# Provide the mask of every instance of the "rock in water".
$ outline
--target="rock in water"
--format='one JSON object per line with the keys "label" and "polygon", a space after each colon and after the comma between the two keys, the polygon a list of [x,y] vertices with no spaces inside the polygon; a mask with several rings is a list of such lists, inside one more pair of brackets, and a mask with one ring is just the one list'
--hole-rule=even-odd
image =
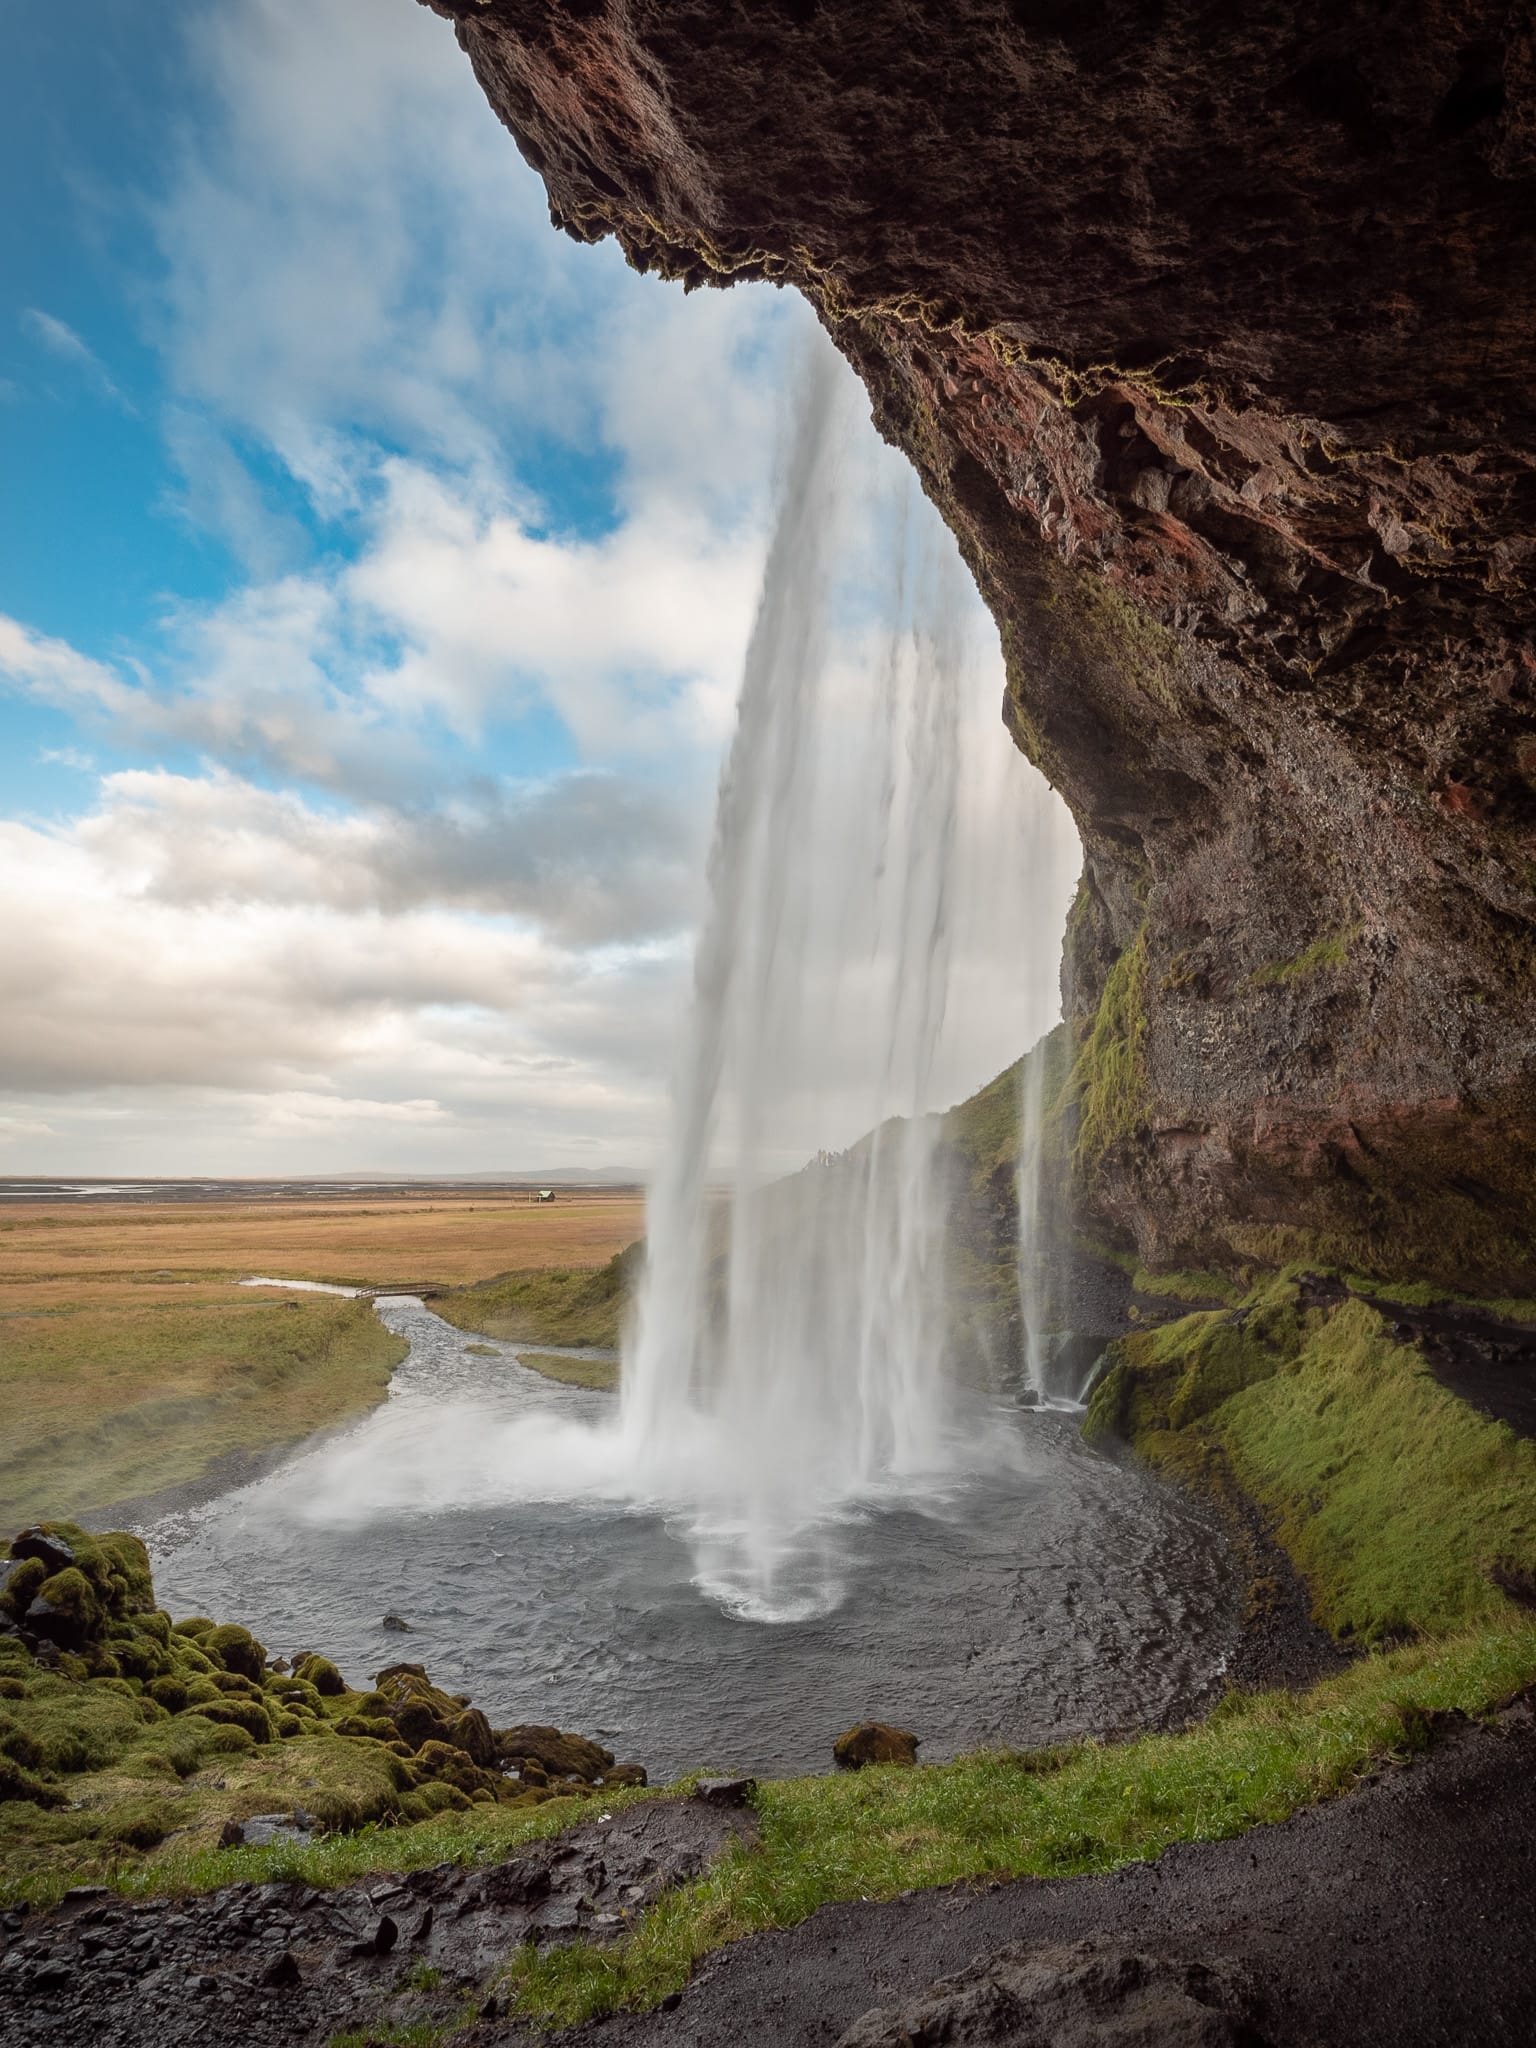
{"label": "rock in water", "polygon": [[919,1739],[909,1731],[879,1722],[867,1722],[855,1726],[837,1738],[833,1748],[835,1763],[843,1770],[854,1770],[873,1764],[915,1765]]}
{"label": "rock in water", "polygon": [[385,1631],[402,1633],[411,1632],[410,1624],[398,1615],[391,1613],[384,1615],[381,1626]]}
{"label": "rock in water", "polygon": [[904,2005],[867,2012],[841,2036],[836,2048],[914,2048],[914,2044],[944,2044],[944,2048],[1267,2048],[1253,2023],[1257,2005],[1249,1982],[1234,1965],[1172,1959],[1085,1941],[1037,1949],[1011,1947],[929,1987]]}

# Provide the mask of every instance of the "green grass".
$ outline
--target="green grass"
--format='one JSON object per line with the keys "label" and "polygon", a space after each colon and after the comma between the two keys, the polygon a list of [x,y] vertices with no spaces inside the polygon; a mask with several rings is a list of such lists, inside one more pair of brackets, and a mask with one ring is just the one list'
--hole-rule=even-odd
{"label": "green grass", "polygon": [[1232,1305],[1242,1300],[1244,1288],[1229,1276],[1208,1270],[1154,1272],[1132,1259],[1129,1268],[1134,1289],[1141,1294],[1183,1301],[1216,1301]]}
{"label": "green grass", "polygon": [[0,1345],[0,1400],[7,1420],[0,1443],[0,1537],[34,1519],[89,1513],[196,1478],[220,1457],[287,1444],[366,1410],[380,1400],[406,1348],[362,1301],[312,1297],[297,1303],[120,1303],[109,1310],[56,1311],[8,1317]]}
{"label": "green grass", "polygon": [[1347,965],[1351,947],[1362,931],[1362,926],[1358,923],[1321,936],[1294,958],[1265,964],[1246,977],[1251,988],[1280,985],[1305,978],[1322,970],[1341,969]]}
{"label": "green grass", "polygon": [[1253,1293],[1238,1317],[1206,1312],[1119,1341],[1091,1408],[1085,1432],[1091,1438],[1118,1433],[1175,1476],[1190,1476],[1208,1445],[1223,1453],[1241,1489],[1275,1517],[1279,1538],[1306,1578],[1318,1619],[1338,1636],[1374,1642],[1417,1631],[1436,1632],[1507,1614],[1510,1602],[1488,1577],[1497,1561],[1536,1566],[1536,1444],[1473,1410],[1437,1383],[1416,1346],[1394,1342],[1385,1319],[1362,1300],[1302,1315],[1294,1283],[1283,1276]]}
{"label": "green grass", "polygon": [[433,1310],[459,1328],[513,1342],[583,1345],[618,1348],[632,1290],[638,1275],[641,1248],[636,1244],[598,1268],[550,1268],[508,1273],[480,1284],[447,1292],[433,1299]]}
{"label": "green grass", "polygon": [[1353,1292],[1381,1301],[1388,1307],[1396,1303],[1406,1307],[1428,1308],[1438,1306],[1466,1307],[1482,1311],[1504,1320],[1519,1323],[1536,1324],[1536,1299],[1525,1297],[1479,1297],[1422,1281],[1404,1282],[1349,1273],[1340,1276]]}
{"label": "green grass", "polygon": [[1106,1871],[1157,1855],[1173,1842],[1216,1840],[1286,1816],[1423,1747],[1438,1715],[1487,1712],[1536,1682],[1536,1623],[1514,1616],[1500,1626],[1368,1658],[1300,1698],[1282,1692],[1230,1697],[1204,1725],[1186,1733],[1028,1756],[982,1756],[914,1770],[872,1769],[844,1777],[763,1783],[757,1795],[761,1843],[731,1851],[700,1879],[663,1897],[619,1946],[520,1950],[507,1974],[525,2012],[549,2023],[570,2024],[619,2008],[646,2008],[681,1987],[704,1954],[752,1932],[793,1925],[833,1900],[889,1898],[916,1886],[1034,1875],[1054,1877]]}
{"label": "green grass", "polygon": [[620,1377],[620,1363],[617,1357],[609,1359],[579,1359],[560,1354],[537,1352],[519,1352],[519,1363],[555,1381],[588,1389],[612,1391],[618,1388]]}

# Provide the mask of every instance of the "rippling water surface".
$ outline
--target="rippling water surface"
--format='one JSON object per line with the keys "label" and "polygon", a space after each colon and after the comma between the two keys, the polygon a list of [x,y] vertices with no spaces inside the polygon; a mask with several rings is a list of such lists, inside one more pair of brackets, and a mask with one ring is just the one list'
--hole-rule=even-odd
{"label": "rippling water surface", "polygon": [[[891,1719],[918,1732],[929,1760],[982,1744],[1032,1745],[1187,1715],[1209,1695],[1235,1639],[1235,1586],[1229,1558],[1202,1513],[1149,1478],[1083,1447],[1070,1417],[1021,1413],[1014,1469],[908,1503],[866,1503],[816,1534],[843,1590],[839,1605],[814,1619],[767,1624],[730,1614],[695,1584],[695,1547],[676,1515],[630,1501],[595,1459],[588,1498],[572,1498],[569,1443],[601,1434],[614,1397],[555,1384],[521,1365],[508,1345],[488,1356],[413,1298],[395,1298],[379,1311],[412,1345],[383,1409],[259,1482],[147,1530],[162,1598],[173,1612],[240,1616],[274,1652],[323,1647],[356,1685],[399,1657],[423,1662],[439,1684],[470,1693],[496,1724],[536,1720],[595,1734],[663,1779],[695,1765],[783,1773],[826,1767],[833,1736],[860,1717]],[[408,1619],[411,1635],[383,1631],[386,1612]],[[500,1475],[515,1467],[517,1499],[506,1497]]]}

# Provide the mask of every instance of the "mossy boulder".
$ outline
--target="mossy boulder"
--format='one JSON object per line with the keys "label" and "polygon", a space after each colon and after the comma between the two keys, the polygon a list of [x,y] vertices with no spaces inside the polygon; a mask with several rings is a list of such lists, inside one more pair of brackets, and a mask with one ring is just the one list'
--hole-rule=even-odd
{"label": "mossy boulder", "polygon": [[834,1761],[841,1770],[855,1770],[876,1764],[915,1765],[918,1740],[911,1732],[888,1724],[870,1722],[856,1725],[837,1738],[833,1746]]}
{"label": "mossy boulder", "polygon": [[451,1695],[432,1684],[423,1665],[399,1662],[378,1673],[375,1680],[376,1695],[383,1712],[391,1719],[401,1739],[417,1752],[429,1741],[453,1745],[452,1731],[469,1704],[463,1696]]}
{"label": "mossy boulder", "polygon": [[300,1659],[295,1667],[294,1675],[313,1689],[316,1694],[329,1698],[341,1697],[348,1689],[337,1666],[330,1660],[317,1654],[310,1654]]}
{"label": "mossy boulder", "polygon": [[528,1724],[495,1731],[496,1752],[503,1765],[515,1768],[530,1782],[534,1782],[527,1769],[530,1764],[548,1779],[575,1780],[590,1784],[600,1781],[615,1762],[613,1753],[587,1738],[542,1725]]}
{"label": "mossy boulder", "polygon": [[426,1742],[412,1759],[410,1766],[418,1784],[430,1780],[453,1786],[473,1801],[516,1796],[517,1790],[499,1772],[479,1767],[465,1752],[450,1744],[434,1740]]}
{"label": "mossy boulder", "polygon": [[236,1624],[224,1624],[214,1628],[201,1638],[201,1649],[227,1671],[259,1684],[265,1676],[266,1651],[248,1630]]}

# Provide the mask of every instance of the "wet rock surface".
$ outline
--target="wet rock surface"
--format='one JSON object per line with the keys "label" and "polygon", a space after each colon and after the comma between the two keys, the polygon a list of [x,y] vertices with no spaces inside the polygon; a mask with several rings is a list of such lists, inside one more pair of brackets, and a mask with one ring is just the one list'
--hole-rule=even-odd
{"label": "wet rock surface", "polygon": [[0,1913],[0,2038],[11,2048],[95,2042],[162,2048],[226,2039],[275,2044],[322,2043],[340,2030],[456,2020],[485,2001],[487,1981],[516,1945],[613,1938],[664,1890],[700,1874],[730,1840],[753,1833],[751,1812],[695,1800],[652,1801],[527,1848],[502,1864],[473,1870],[450,1864],[328,1891],[291,1883],[241,1884],[190,1899],[134,1902],[101,1887],[81,1887],[50,1914]]}
{"label": "wet rock surface", "polygon": [[[1186,1844],[1108,1876],[913,1893],[887,1903],[826,1907],[794,1929],[753,1938],[706,1960],[674,2011],[610,2018],[561,2038],[598,2048],[682,2048],[742,2040],[773,2042],[776,2048],[828,2048],[868,2012],[906,2005],[938,1980],[984,1965],[1002,1949],[1038,1951],[1087,1940],[1098,1947],[1202,1964],[1247,1987],[1269,2048],[1527,2048],[1536,2030],[1536,1954],[1529,1937],[1536,1906],[1536,1715],[1520,1705],[1491,1725],[1454,1732],[1428,1754],[1345,1797],[1230,1841]],[[464,2048],[547,2039],[504,2026],[471,2030]],[[914,2035],[927,2048],[951,2037]]]}
{"label": "wet rock surface", "polygon": [[897,2008],[867,2013],[841,2036],[836,2048],[914,2048],[914,2044],[944,2044],[944,2048],[1149,2048],[1267,2048],[1256,2026],[1257,2001],[1242,1972],[1229,1964],[1193,1962],[1092,1941],[1037,1949],[1019,1945],[937,1984]]}

